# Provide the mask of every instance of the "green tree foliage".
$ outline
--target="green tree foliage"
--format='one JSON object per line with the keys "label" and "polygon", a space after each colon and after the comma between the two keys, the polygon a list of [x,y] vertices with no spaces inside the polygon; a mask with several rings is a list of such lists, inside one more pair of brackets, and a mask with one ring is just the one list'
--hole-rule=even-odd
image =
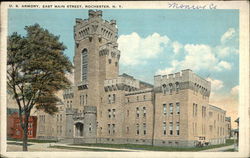
{"label": "green tree foliage", "polygon": [[65,77],[66,73],[70,73],[73,67],[70,61],[62,52],[67,48],[59,41],[59,37],[52,34],[47,30],[42,28],[37,24],[30,26],[26,26],[27,35],[24,37],[14,33],[8,37],[7,58],[7,78],[8,90],[10,90],[19,108],[20,123],[23,130],[23,150],[27,152],[27,142],[28,120],[31,109],[35,107],[40,110],[43,110],[50,114],[54,114],[58,110],[55,105],[59,100],[55,95],[58,91],[66,88],[70,85],[70,81]]}

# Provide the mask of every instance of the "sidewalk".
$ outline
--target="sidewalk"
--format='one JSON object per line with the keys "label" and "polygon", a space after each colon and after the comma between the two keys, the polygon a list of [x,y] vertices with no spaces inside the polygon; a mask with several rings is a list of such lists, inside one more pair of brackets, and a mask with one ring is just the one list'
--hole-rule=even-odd
{"label": "sidewalk", "polygon": [[205,150],[199,151],[202,152],[219,152],[231,149],[235,148],[234,147],[234,145],[229,145],[231,146],[226,146],[218,148],[216,148]]}
{"label": "sidewalk", "polygon": [[137,152],[147,152],[147,150],[141,150],[131,149],[119,148],[103,147],[94,147],[90,146],[78,145],[70,145],[66,144],[54,143],[50,143],[52,147],[53,146],[57,146],[70,147],[86,149],[94,149],[109,150],[122,151]]}

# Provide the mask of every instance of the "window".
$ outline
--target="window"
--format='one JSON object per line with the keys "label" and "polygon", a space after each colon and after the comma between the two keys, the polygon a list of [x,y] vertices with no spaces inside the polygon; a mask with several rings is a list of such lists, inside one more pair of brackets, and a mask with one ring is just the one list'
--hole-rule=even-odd
{"label": "window", "polygon": [[136,134],[139,135],[139,124],[136,124]]}
{"label": "window", "polygon": [[115,109],[113,109],[113,116],[115,119]]}
{"label": "window", "polygon": [[163,84],[162,87],[163,94],[166,94],[167,90],[166,89],[166,84]]}
{"label": "window", "polygon": [[163,122],[163,135],[166,135],[166,122]]}
{"label": "window", "polygon": [[86,95],[86,104],[87,106],[87,101],[88,95]]}
{"label": "window", "polygon": [[126,133],[129,134],[129,127],[126,128]]}
{"label": "window", "polygon": [[108,96],[108,103],[111,104],[112,99],[110,93]]}
{"label": "window", "polygon": [[198,105],[194,103],[193,104],[193,116],[197,116],[197,107]]}
{"label": "window", "polygon": [[143,107],[143,117],[146,117],[146,107]]}
{"label": "window", "polygon": [[118,62],[115,62],[115,66],[117,67],[118,66]]}
{"label": "window", "polygon": [[180,82],[176,82],[176,93],[178,93],[180,88],[179,83]]}
{"label": "window", "polygon": [[112,62],[112,60],[111,59],[108,60],[109,62],[110,65]]}
{"label": "window", "polygon": [[143,96],[143,100],[146,100],[146,96],[144,94]]}
{"label": "window", "polygon": [[82,96],[80,94],[80,105],[82,105]]}
{"label": "window", "polygon": [[206,107],[204,106],[202,106],[202,117],[205,118],[206,116]]}
{"label": "window", "polygon": [[170,103],[169,106],[170,113],[172,116],[173,112],[173,103]]}
{"label": "window", "polygon": [[180,114],[180,103],[178,101],[176,104],[176,114]]}
{"label": "window", "polygon": [[60,121],[62,121],[62,114],[60,114]]}
{"label": "window", "polygon": [[91,133],[92,130],[92,126],[90,122],[89,127],[89,132]]}
{"label": "window", "polygon": [[137,107],[136,110],[136,117],[139,118],[139,107]]}
{"label": "window", "polygon": [[111,109],[108,109],[108,117],[111,118]]}
{"label": "window", "polygon": [[81,68],[82,75],[81,73],[82,77],[81,75],[82,78],[82,82],[83,81],[87,80],[88,75],[87,77],[88,67],[88,53],[87,49],[85,49],[82,51],[81,58],[81,62],[82,68],[81,66],[82,70]]}
{"label": "window", "polygon": [[127,100],[128,104],[130,101],[128,97]]}
{"label": "window", "polygon": [[129,110],[127,110],[127,117],[129,117]]}
{"label": "window", "polygon": [[170,122],[169,125],[169,134],[172,135],[173,135],[173,122]]}
{"label": "window", "polygon": [[146,135],[146,123],[143,123],[143,129],[144,133],[143,131],[144,135]]}
{"label": "window", "polygon": [[209,130],[212,134],[213,130],[213,126],[211,125],[209,125]]}
{"label": "window", "polygon": [[173,88],[173,84],[171,82],[169,85],[170,90],[169,88],[170,95],[171,93],[172,95]]}
{"label": "window", "polygon": [[137,96],[137,101],[139,101],[139,96]]}
{"label": "window", "polygon": [[113,124],[113,134],[115,134],[115,124]]}
{"label": "window", "polygon": [[176,135],[180,135],[180,131],[179,128],[180,128],[179,125],[180,127],[179,122],[177,122],[176,125]]}
{"label": "window", "polygon": [[197,112],[198,106],[196,103],[195,108],[195,116],[197,116]]}
{"label": "window", "polygon": [[59,120],[59,115],[57,113],[57,123]]}
{"label": "window", "polygon": [[108,130],[109,136],[111,134],[110,125],[109,123],[108,125]]}
{"label": "window", "polygon": [[115,93],[114,95],[113,93],[113,103],[115,103],[116,97]]}
{"label": "window", "polygon": [[166,104],[163,104],[163,114],[166,115],[167,113],[167,109]]}

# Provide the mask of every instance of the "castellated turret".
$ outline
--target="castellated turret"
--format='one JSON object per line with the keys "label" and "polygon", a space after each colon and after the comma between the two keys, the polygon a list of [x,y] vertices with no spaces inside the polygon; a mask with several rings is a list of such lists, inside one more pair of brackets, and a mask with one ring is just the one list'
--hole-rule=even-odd
{"label": "castellated turret", "polygon": [[79,18],[76,19],[76,24],[74,28],[74,37],[76,41],[78,41],[87,38],[90,40],[93,35],[98,35],[100,42],[102,37],[112,43],[116,43],[118,36],[117,34],[118,30],[116,25],[116,21],[114,20],[109,21],[105,20],[102,19],[102,11],[97,11],[89,10],[89,18],[83,20]]}
{"label": "castellated turret", "polygon": [[201,94],[208,97],[210,96],[211,87],[211,83],[208,81],[200,77],[193,72],[189,69],[185,69],[187,70],[183,70],[174,74],[163,75],[158,75],[154,77],[154,87],[157,93],[158,92],[162,92],[163,90],[167,92],[165,93],[169,93],[171,91],[173,91],[185,89],[190,89],[200,93]]}

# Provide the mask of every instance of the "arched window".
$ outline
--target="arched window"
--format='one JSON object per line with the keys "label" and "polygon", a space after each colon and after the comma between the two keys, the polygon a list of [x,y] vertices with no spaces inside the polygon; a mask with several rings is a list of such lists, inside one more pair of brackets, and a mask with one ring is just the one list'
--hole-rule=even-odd
{"label": "arched window", "polygon": [[166,84],[163,84],[162,87],[163,94],[166,94],[166,90],[167,92],[166,88]]}
{"label": "arched window", "polygon": [[173,88],[173,84],[171,82],[169,85],[169,93],[172,94]]}
{"label": "arched window", "polygon": [[88,53],[87,49],[84,49],[81,54],[81,80],[83,81],[87,80],[88,76],[87,77],[88,71]]}
{"label": "arched window", "polygon": [[174,83],[176,84],[176,93],[178,93],[180,88],[179,82]]}

